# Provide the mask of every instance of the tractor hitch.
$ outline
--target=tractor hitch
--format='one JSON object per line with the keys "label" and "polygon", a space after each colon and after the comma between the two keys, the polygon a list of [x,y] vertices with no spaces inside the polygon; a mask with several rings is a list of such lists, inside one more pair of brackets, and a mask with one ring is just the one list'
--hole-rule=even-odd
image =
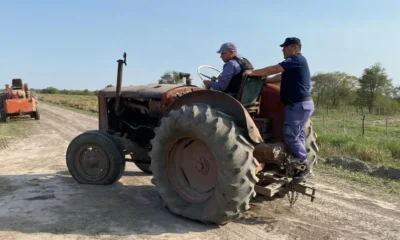
{"label": "tractor hitch", "polygon": [[[255,186],[255,190],[258,194],[263,195],[268,197],[272,197],[276,195],[276,194],[283,195],[287,194],[288,192],[287,184],[292,184],[293,179],[287,177],[283,175],[277,173],[273,171],[266,172],[260,172],[257,176],[261,179]],[[301,183],[295,183],[293,190],[298,193],[300,193],[311,198],[311,202],[314,202],[316,189],[307,185],[307,184],[303,182]],[[307,192],[311,189],[311,193]]]}

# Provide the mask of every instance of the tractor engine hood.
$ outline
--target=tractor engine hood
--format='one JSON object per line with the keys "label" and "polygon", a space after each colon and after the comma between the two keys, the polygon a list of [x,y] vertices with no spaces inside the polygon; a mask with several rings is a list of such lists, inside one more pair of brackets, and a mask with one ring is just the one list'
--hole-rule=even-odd
{"label": "tractor engine hood", "polygon": [[[189,88],[198,89],[198,87],[193,85],[175,84],[147,84],[149,85],[130,86],[122,87],[121,92],[122,98],[132,98],[141,99],[139,98],[148,99],[162,99],[163,95],[172,90],[181,88],[185,89]],[[107,98],[114,98],[116,93],[116,87],[110,87],[102,89],[98,94]]]}

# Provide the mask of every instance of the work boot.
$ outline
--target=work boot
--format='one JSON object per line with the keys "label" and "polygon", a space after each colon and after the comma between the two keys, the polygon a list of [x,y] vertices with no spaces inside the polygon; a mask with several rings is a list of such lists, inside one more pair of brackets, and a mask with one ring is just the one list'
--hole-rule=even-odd
{"label": "work boot", "polygon": [[300,167],[305,166],[305,168],[306,169],[295,171],[299,173],[294,175],[296,176],[293,177],[293,181],[297,183],[303,182],[304,181],[311,176],[311,168],[309,162],[306,160],[304,160],[292,158],[291,157],[290,162],[295,169],[299,169]]}

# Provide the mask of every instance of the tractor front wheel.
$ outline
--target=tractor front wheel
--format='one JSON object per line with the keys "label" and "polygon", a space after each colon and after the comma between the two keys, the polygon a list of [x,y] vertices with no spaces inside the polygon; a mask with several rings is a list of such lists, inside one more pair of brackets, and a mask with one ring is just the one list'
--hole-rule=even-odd
{"label": "tractor front wheel", "polygon": [[156,128],[156,135],[152,142],[152,150],[149,154],[152,160],[151,167],[153,174],[152,182],[158,189],[161,197],[169,210],[178,215],[205,223],[223,224],[239,217],[241,212],[248,210],[250,199],[256,195],[254,186],[258,181],[256,174],[258,163],[252,154],[254,147],[245,138],[242,129],[238,128],[233,119],[227,115],[204,104],[197,104],[192,106],[184,106],[177,110],[171,111],[168,117],[162,119],[160,127]]}
{"label": "tractor front wheel", "polygon": [[69,172],[76,181],[82,184],[105,185],[111,184],[119,180],[125,169],[125,162],[124,155],[116,143],[107,133],[96,130],[94,131],[89,131],[82,134],[73,139],[68,147],[66,155],[66,161]]}

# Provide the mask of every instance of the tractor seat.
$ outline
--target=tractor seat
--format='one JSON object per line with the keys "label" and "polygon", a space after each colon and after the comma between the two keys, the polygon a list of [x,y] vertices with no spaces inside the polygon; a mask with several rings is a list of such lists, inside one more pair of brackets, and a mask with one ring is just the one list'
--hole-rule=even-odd
{"label": "tractor seat", "polygon": [[238,99],[241,103],[249,112],[250,113],[258,112],[259,104],[260,99],[265,80],[265,77],[248,77],[242,81],[242,84],[240,90],[237,95],[236,99]]}

